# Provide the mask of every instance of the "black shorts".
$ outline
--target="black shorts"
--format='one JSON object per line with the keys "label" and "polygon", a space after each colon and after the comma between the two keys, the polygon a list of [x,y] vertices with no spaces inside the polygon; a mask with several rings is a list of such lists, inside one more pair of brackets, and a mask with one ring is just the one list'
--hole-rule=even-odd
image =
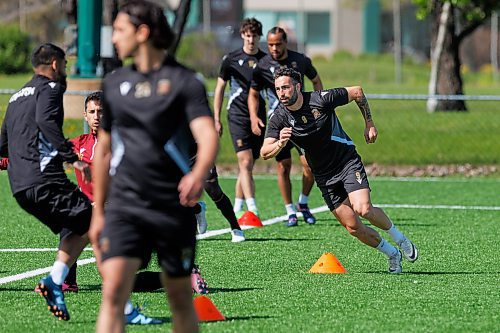
{"label": "black shorts", "polygon": [[108,206],[105,213],[105,225],[99,243],[103,261],[113,257],[128,257],[141,259],[142,263],[141,268],[146,268],[151,258],[153,251],[157,252],[159,265],[170,277],[186,277],[190,275],[194,263],[196,238],[196,220],[191,208],[180,206],[171,207],[166,211],[154,211],[136,210],[137,214],[131,214],[122,210],[118,207]]}
{"label": "black shorts", "polygon": [[289,141],[288,141],[287,145],[275,156],[275,160],[278,162],[279,162],[286,159],[290,159],[291,157],[291,150],[295,147],[300,157],[303,154],[299,147],[296,146],[293,142]]}
{"label": "black shorts", "polygon": [[206,180],[206,182],[210,183],[214,182],[218,180],[218,175],[217,170],[215,165],[210,169],[209,174]]}
{"label": "black shorts", "polygon": [[357,190],[366,188],[370,189],[366,173],[362,162],[359,156],[356,157],[348,161],[340,172],[332,175],[326,179],[322,176],[320,180],[317,179],[318,186],[322,193],[323,198],[328,207],[331,211],[339,207],[348,196],[348,194]]}
{"label": "black shorts", "polygon": [[35,186],[14,194],[15,199],[24,210],[35,217],[50,228],[53,233],[58,234],[64,228],[68,229],[80,235],[84,235],[89,229],[92,213],[92,208],[91,203],[87,196],[80,191],[76,185],[68,181],[67,183],[61,184],[48,184]]}
{"label": "black shorts", "polygon": [[262,130],[262,134],[258,136],[252,133],[250,119],[248,118],[240,117],[228,116],[228,123],[229,129],[231,136],[234,149],[236,153],[246,150],[251,149],[254,161],[260,157],[260,151],[265,137],[264,132],[264,127]]}

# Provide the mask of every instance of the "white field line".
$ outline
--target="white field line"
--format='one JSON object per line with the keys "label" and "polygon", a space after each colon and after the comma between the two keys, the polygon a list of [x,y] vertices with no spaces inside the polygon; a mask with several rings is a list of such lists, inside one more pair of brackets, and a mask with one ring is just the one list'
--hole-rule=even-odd
{"label": "white field line", "polygon": [[[438,209],[461,210],[487,210],[500,211],[500,206],[473,206],[451,205],[423,205],[401,204],[376,204],[377,207],[386,208],[413,209]],[[52,267],[46,267],[6,277],[0,278],[0,285],[40,275],[50,272]],[[23,249],[0,249],[0,252],[55,252],[57,248],[25,248]],[[231,232],[231,228],[224,228],[226,229],[211,230],[201,235],[197,235],[197,239],[203,239]],[[287,215],[284,215],[263,221],[263,225],[271,225],[288,219]],[[95,262],[95,258],[78,260],[78,265],[81,266],[93,263]],[[328,211],[328,207],[326,205],[311,209],[311,213],[316,213]],[[250,229],[255,227],[247,226],[243,226],[242,229]],[[89,251],[93,250],[90,248],[85,248],[85,250]],[[300,212],[297,216],[301,217]]]}

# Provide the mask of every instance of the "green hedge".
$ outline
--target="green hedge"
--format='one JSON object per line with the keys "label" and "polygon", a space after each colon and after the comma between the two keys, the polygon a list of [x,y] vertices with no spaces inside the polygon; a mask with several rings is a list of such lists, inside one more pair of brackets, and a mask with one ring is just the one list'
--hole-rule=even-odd
{"label": "green hedge", "polygon": [[30,60],[31,48],[29,36],[18,29],[18,27],[11,25],[0,25],[0,73],[9,74],[13,74],[21,72],[26,72],[30,70]]}

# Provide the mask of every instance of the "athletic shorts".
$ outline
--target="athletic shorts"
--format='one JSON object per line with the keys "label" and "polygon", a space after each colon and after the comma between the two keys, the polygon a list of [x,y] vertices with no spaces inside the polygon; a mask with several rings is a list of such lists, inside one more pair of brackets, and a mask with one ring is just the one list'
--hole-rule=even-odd
{"label": "athletic shorts", "polygon": [[218,180],[218,175],[217,170],[215,165],[210,169],[209,174],[206,180],[206,182],[212,183]]}
{"label": "athletic shorts", "polygon": [[19,205],[26,211],[48,226],[54,234],[59,234],[64,227],[79,235],[84,235],[89,229],[92,213],[92,208],[90,200],[80,191],[76,185],[68,181],[66,184],[54,184],[38,185],[17,193],[14,196]]}
{"label": "athletic shorts", "polygon": [[355,158],[348,161],[340,172],[332,175],[333,176],[327,178],[323,177],[319,180],[317,179],[318,186],[322,193],[323,198],[328,207],[331,211],[339,207],[348,196],[349,193],[362,189],[370,188],[366,173],[362,162],[359,156],[356,156]]}
{"label": "athletic shorts", "polygon": [[288,141],[287,145],[275,156],[275,160],[278,162],[279,162],[286,159],[290,159],[291,157],[291,150],[295,147],[299,155],[299,156],[303,155],[302,151],[294,144],[290,141]]}
{"label": "athletic shorts", "polygon": [[153,251],[157,252],[159,265],[170,277],[186,277],[190,275],[194,263],[196,238],[196,220],[192,208],[180,206],[170,207],[168,211],[136,210],[137,214],[131,214],[122,210],[118,207],[107,207],[105,214],[105,225],[99,243],[103,261],[113,257],[128,257],[141,259],[141,269],[146,268],[151,258]]}
{"label": "athletic shorts", "polygon": [[246,150],[251,149],[254,161],[260,157],[260,151],[265,137],[264,133],[265,129],[263,127],[260,137],[252,133],[250,119],[241,117],[228,116],[228,123],[229,129],[231,136],[234,149],[236,153]]}

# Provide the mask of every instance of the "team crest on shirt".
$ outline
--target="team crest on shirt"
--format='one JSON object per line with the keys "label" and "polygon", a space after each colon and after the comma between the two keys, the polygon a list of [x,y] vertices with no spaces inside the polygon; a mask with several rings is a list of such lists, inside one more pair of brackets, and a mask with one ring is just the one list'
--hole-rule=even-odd
{"label": "team crest on shirt", "polygon": [[318,109],[312,109],[311,112],[314,118],[314,119],[318,119],[319,118],[321,114]]}
{"label": "team crest on shirt", "polygon": [[134,97],[137,98],[143,98],[150,97],[151,95],[151,85],[150,83],[146,81],[147,82],[140,82],[135,85],[135,90]]}
{"label": "team crest on shirt", "polygon": [[270,67],[269,70],[270,70],[273,75],[275,71],[275,67]]}
{"label": "team crest on shirt", "polygon": [[251,68],[255,68],[256,64],[255,60],[251,59],[249,59],[248,62],[248,66]]}
{"label": "team crest on shirt", "polygon": [[158,81],[157,86],[156,92],[158,96],[166,95],[170,92],[171,88],[171,83],[169,79],[162,79]]}
{"label": "team crest on shirt", "polygon": [[131,86],[130,82],[126,81],[120,84],[120,94],[123,96],[127,95],[128,93],[131,88]]}
{"label": "team crest on shirt", "polygon": [[301,118],[304,124],[307,124],[307,117],[306,116],[302,116]]}
{"label": "team crest on shirt", "polygon": [[244,63],[244,60],[243,59],[239,59],[238,62],[238,63],[241,67]]}
{"label": "team crest on shirt", "polygon": [[292,62],[291,64],[292,68],[296,69],[298,67],[297,62],[293,61]]}
{"label": "team crest on shirt", "polygon": [[356,172],[355,174],[356,180],[360,185],[362,182],[361,176],[360,172]]}
{"label": "team crest on shirt", "polygon": [[290,123],[292,127],[293,127],[295,123],[295,119],[290,119]]}
{"label": "team crest on shirt", "polygon": [[236,142],[237,147],[242,147],[243,145],[243,141],[241,139],[237,139]]}

